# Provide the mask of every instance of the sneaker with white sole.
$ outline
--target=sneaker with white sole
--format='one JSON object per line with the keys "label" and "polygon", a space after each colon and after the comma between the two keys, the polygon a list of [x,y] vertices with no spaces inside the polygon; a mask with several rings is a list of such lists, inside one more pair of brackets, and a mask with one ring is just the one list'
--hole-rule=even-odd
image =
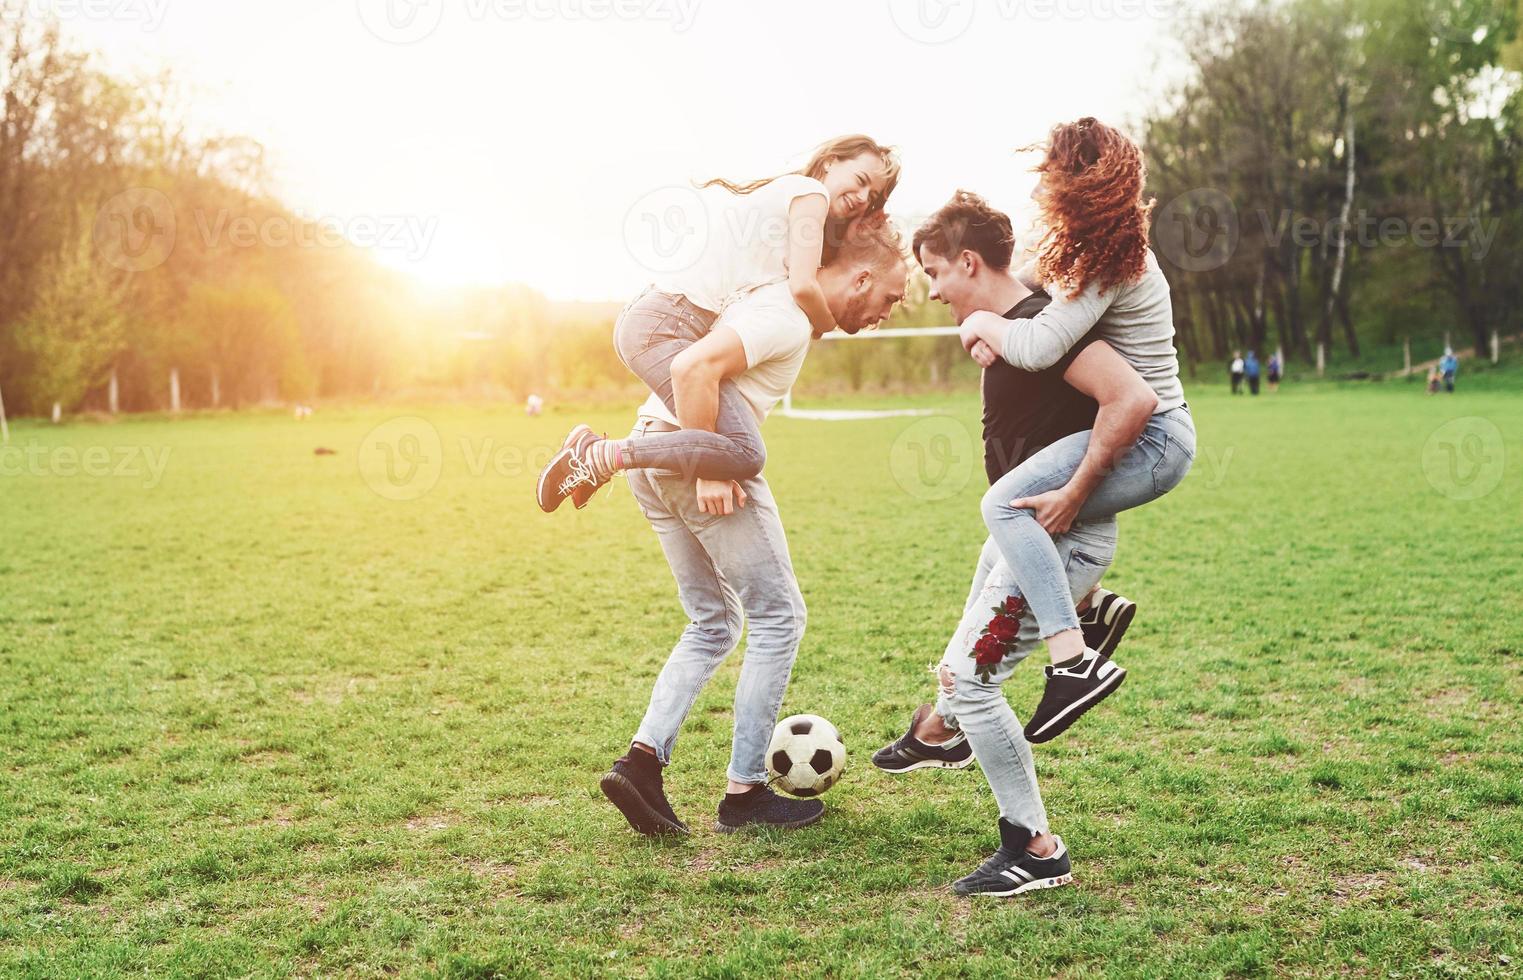
{"label": "sneaker with white sole", "polygon": [[581,494],[584,500],[609,481],[595,472],[588,459],[588,449],[597,439],[590,439],[577,428],[568,437],[565,446],[549,462],[541,472],[536,489],[537,502],[543,511],[550,513],[556,510],[564,500]]}
{"label": "sneaker with white sole", "polygon": [[974,872],[954,883],[952,887],[955,894],[962,896],[1008,897],[1031,891],[1062,886],[1072,882],[1071,862],[1062,838],[1056,838],[1056,851],[1045,857],[1039,857],[1024,849],[1031,838],[1030,831],[1012,826],[1001,819],[1000,826],[1002,846]]}
{"label": "sneaker with white sole", "polygon": [[1124,596],[1098,587],[1092,595],[1090,608],[1078,616],[1086,647],[1095,650],[1102,660],[1110,659],[1137,613],[1137,604]]}
{"label": "sneaker with white sole", "polygon": [[1126,670],[1112,660],[1102,659],[1093,649],[1086,649],[1075,665],[1061,667],[1049,665],[1046,669],[1046,684],[1043,696],[1025,728],[1025,736],[1031,743],[1042,743],[1050,740],[1063,732],[1088,710],[1115,691],[1125,679]]}
{"label": "sneaker with white sole", "polygon": [[929,704],[923,704],[914,712],[908,729],[904,736],[878,750],[872,757],[873,765],[887,772],[898,774],[926,768],[964,769],[974,761],[973,753],[964,733],[960,731],[944,743],[927,743],[915,737],[914,732],[927,713],[935,709]]}

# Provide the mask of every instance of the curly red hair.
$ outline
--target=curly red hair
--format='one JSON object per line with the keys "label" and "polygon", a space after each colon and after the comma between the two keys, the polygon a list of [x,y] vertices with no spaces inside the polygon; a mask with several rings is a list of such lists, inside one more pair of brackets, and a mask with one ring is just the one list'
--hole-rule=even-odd
{"label": "curly red hair", "polygon": [[1040,205],[1048,227],[1039,247],[1038,274],[1043,281],[1062,287],[1073,298],[1095,283],[1102,292],[1136,280],[1144,273],[1152,202],[1141,199],[1147,174],[1140,147],[1123,133],[1090,117],[1056,126],[1050,135],[1043,161],[1035,169],[1044,177]]}

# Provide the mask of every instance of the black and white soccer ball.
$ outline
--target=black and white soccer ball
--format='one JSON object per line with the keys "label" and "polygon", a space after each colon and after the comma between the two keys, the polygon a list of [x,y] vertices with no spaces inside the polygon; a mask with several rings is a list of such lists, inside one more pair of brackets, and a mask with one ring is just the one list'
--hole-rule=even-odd
{"label": "black and white soccer ball", "polygon": [[774,731],[767,756],[768,771],[774,786],[794,796],[803,797],[817,797],[835,784],[844,770],[846,755],[843,740],[833,724],[818,715],[793,715],[779,722]]}

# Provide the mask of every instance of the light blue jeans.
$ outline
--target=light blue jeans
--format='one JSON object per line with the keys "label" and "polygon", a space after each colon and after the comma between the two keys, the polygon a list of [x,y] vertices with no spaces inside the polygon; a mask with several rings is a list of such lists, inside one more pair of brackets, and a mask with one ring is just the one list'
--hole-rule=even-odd
{"label": "light blue jeans", "polygon": [[[1020,724],[1001,689],[1018,663],[1042,645],[1036,622],[1029,611],[1021,619],[1016,649],[1005,657],[984,681],[978,676],[972,650],[986,624],[1009,595],[1020,594],[1010,569],[990,537],[984,545],[961,620],[938,667],[940,694],[935,709],[947,726],[963,730],[996,799],[1001,818],[1037,833],[1048,833],[1048,822],[1037,781],[1031,749]],[[1118,529],[1113,517],[1076,524],[1054,541],[1064,572],[1070,608],[1097,586],[1114,558]]]}
{"label": "light blue jeans", "polygon": [[[1030,509],[1010,507],[1011,501],[1057,489],[1069,483],[1086,453],[1091,433],[1087,431],[1063,438],[1035,454],[994,484],[984,497],[982,507],[986,525],[1038,623],[1041,639],[1079,626],[1062,559],[1051,536],[1041,526]],[[1111,517],[1123,511],[1154,501],[1176,487],[1189,472],[1196,450],[1195,429],[1188,409],[1183,406],[1152,415],[1139,439],[1095,489],[1078,512],[1077,521],[1089,522]]]}
{"label": "light blue jeans", "polygon": [[[713,517],[698,510],[694,481],[678,473],[640,469],[628,471],[628,482],[645,517],[654,528],[677,583],[679,598],[690,620],[656,680],[649,706],[633,740],[652,746],[663,765],[669,763],[678,732],[700,691],[747,631],[748,643],[735,696],[732,753],[728,774],[733,781],[755,784],[767,782],[765,757],[806,624],[806,610],[794,573],[779,513],[767,483],[759,476],[741,482],[749,500],[730,515]],[[661,428],[658,423],[642,422],[630,436],[635,444]]]}

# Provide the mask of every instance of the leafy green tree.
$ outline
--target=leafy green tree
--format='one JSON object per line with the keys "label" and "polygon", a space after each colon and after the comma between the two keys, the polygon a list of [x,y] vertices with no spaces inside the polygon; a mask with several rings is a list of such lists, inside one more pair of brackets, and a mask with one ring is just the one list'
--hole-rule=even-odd
{"label": "leafy green tree", "polygon": [[311,380],[301,347],[295,320],[287,300],[269,285],[250,281],[223,285],[204,283],[193,285],[180,314],[185,330],[202,341],[198,361],[217,374],[224,400],[233,407],[278,396],[305,397],[311,391]]}
{"label": "leafy green tree", "polygon": [[95,260],[91,241],[82,237],[40,272],[40,281],[32,307],[22,319],[17,335],[17,345],[28,360],[24,377],[28,403],[35,411],[55,402],[72,412],[92,389],[103,383],[113,360],[122,349],[124,317],[119,308],[119,290]]}

